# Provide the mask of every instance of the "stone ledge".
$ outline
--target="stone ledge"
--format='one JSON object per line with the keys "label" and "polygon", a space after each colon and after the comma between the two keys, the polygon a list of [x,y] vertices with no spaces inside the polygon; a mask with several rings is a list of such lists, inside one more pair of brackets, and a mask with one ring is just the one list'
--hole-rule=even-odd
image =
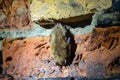
{"label": "stone ledge", "polygon": [[43,0],[37,1],[39,0],[33,0],[32,2],[31,0],[30,8],[32,21],[43,20],[41,19],[45,20],[49,20],[53,19],[57,20],[65,18],[65,19],[68,18],[77,16],[84,15],[97,12],[103,10],[103,9],[107,9],[111,7],[112,5],[112,0],[107,0],[107,2],[103,0],[96,0],[98,1],[90,0],[55,0],[57,1],[53,0],[49,1],[50,0]]}

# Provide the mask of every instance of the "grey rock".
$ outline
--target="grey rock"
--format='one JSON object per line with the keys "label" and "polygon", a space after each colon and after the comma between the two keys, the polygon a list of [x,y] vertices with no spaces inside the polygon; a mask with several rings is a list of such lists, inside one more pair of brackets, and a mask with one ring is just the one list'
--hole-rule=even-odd
{"label": "grey rock", "polygon": [[93,16],[93,20],[91,24],[97,26],[106,26],[115,25],[119,25],[120,23],[120,15],[119,17],[120,13],[119,11],[116,11],[111,8],[111,9],[101,11],[97,13]]}
{"label": "grey rock", "polygon": [[120,0],[112,0],[112,7],[115,11],[116,10],[120,11]]}

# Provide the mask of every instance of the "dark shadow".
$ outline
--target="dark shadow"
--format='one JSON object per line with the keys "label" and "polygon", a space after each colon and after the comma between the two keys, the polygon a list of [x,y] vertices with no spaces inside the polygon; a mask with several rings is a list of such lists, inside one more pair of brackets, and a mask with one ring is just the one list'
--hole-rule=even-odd
{"label": "dark shadow", "polygon": [[4,39],[0,37],[0,41]]}
{"label": "dark shadow", "polygon": [[[45,20],[41,21],[35,21],[33,22],[37,24],[41,26],[40,27],[47,29],[49,29],[53,28],[56,23],[54,21],[53,23],[49,21],[43,21]],[[46,24],[47,23],[49,24]]]}
{"label": "dark shadow", "polygon": [[2,67],[3,62],[2,51],[0,49],[0,74],[1,74],[3,70]]}
{"label": "dark shadow", "polygon": [[[52,29],[50,28],[54,27],[55,24],[60,23],[64,25],[67,25],[72,27],[73,28],[81,27],[82,28],[86,27],[86,26],[91,24],[92,20],[92,15],[94,14],[91,14],[91,17],[88,19],[83,20],[74,22],[69,21],[71,20],[65,22],[63,18],[63,21],[62,19],[60,20],[56,20],[52,19],[53,22],[49,21],[44,21],[46,20],[40,21],[33,21],[37,24],[42,26],[41,27],[45,28],[46,29]],[[46,22],[46,23],[45,24],[45,22]]]}
{"label": "dark shadow", "polygon": [[[75,53],[77,46],[76,42],[75,44],[74,36],[69,30],[68,28],[67,31],[66,36],[70,37],[71,39],[70,43],[71,45],[70,54],[71,52],[71,54],[68,59],[68,64],[66,65],[70,65],[72,62],[75,56]],[[69,52],[69,51],[68,50],[68,52]]]}
{"label": "dark shadow", "polygon": [[105,27],[110,27],[115,26],[113,27],[117,26],[115,27],[120,26],[120,23],[116,23],[118,24],[99,24],[95,27],[107,28]]}
{"label": "dark shadow", "polygon": [[40,26],[46,29],[50,29],[54,27],[54,25],[43,25],[45,26]]}
{"label": "dark shadow", "polygon": [[86,27],[86,26],[91,24],[92,20],[92,16],[90,19],[82,21],[76,22],[71,22],[67,23],[61,22],[59,23],[70,26],[73,28],[81,27],[82,28]]}
{"label": "dark shadow", "polygon": [[112,62],[108,64],[108,67],[111,71],[112,69],[113,68],[119,66],[120,66],[120,61],[119,63],[120,59],[120,56],[119,56],[115,58]]}
{"label": "dark shadow", "polygon": [[75,80],[74,77],[71,77],[71,80]]}
{"label": "dark shadow", "polygon": [[120,0],[112,0],[112,8],[115,10],[120,11]]}

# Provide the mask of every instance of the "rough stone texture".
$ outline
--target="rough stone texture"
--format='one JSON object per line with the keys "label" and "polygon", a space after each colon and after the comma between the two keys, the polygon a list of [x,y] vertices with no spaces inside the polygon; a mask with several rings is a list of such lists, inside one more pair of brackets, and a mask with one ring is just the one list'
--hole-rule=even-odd
{"label": "rough stone texture", "polygon": [[3,62],[2,51],[0,49],[0,75],[2,72],[2,66]]}
{"label": "rough stone texture", "polygon": [[[49,36],[51,32],[52,28],[48,29],[47,27],[47,29],[37,24],[34,24],[34,27],[32,29],[26,30],[1,30],[0,33],[0,38],[15,38],[26,37],[41,36]],[[93,21],[93,25],[88,25],[83,28],[78,26],[79,27],[74,26],[77,28],[74,28],[70,27],[70,31],[74,34],[82,34],[87,33],[92,31],[92,30],[95,26],[94,27],[94,23]],[[0,44],[1,46],[1,41]]]}
{"label": "rough stone texture", "polygon": [[3,72],[4,72],[11,75],[16,79],[24,78],[26,79],[29,77],[36,79],[43,77],[68,77],[68,76],[72,77],[79,76],[91,78],[114,78],[119,77],[120,73],[120,30],[120,26],[111,26],[113,27],[99,28],[95,28],[91,33],[80,35],[75,35],[75,38],[74,38],[77,48],[76,46],[75,56],[72,62],[73,63],[68,66],[64,66],[60,67],[54,64],[54,61],[51,60],[50,55],[50,47],[49,38],[48,36],[44,37],[34,37],[28,38],[10,39],[5,39],[4,38],[2,47],[3,55]]}
{"label": "rough stone texture", "polygon": [[[108,1],[104,0],[32,0],[30,5],[31,17],[33,21],[42,20],[48,20],[57,19],[68,18],[77,16],[84,15],[91,13],[94,13],[104,9],[106,9],[110,7],[111,7],[112,3],[112,0],[106,0]],[[84,20],[84,17],[83,18]]]}
{"label": "rough stone texture", "polygon": [[50,21],[52,20],[48,21],[50,20],[42,20],[34,21],[37,23],[42,26],[52,26],[56,24],[57,23],[61,23],[72,26],[72,24],[75,28],[75,25],[78,26],[81,24],[79,23],[84,23],[82,24],[86,23],[84,22],[89,23],[92,17],[93,13],[89,13],[91,14],[86,14],[78,16],[68,18],[64,18],[55,20]]}
{"label": "rough stone texture", "polygon": [[95,22],[93,24],[96,26],[104,26],[102,27],[113,25],[119,25],[120,23],[120,18],[119,14],[120,16],[120,11],[113,10],[111,7],[110,9],[104,10],[103,10],[99,12],[94,15],[93,16],[92,22],[93,21]]}
{"label": "rough stone texture", "polygon": [[5,74],[1,74],[0,76],[0,80],[14,80],[14,79],[11,75]]}
{"label": "rough stone texture", "polygon": [[[95,14],[94,16],[93,14],[93,17],[91,21],[85,21],[85,22],[83,21],[78,23],[78,25],[76,24],[72,25],[74,26],[70,28],[70,31],[74,34],[83,34],[89,32],[93,31],[92,30],[95,26],[99,26],[102,25],[104,27],[109,25],[113,25],[120,24],[120,16],[119,18],[120,13],[119,11],[115,11],[110,9],[106,10],[104,10]],[[24,37],[39,36],[37,35],[43,36],[47,36],[49,35],[51,31],[50,26],[48,30],[48,27],[47,29],[42,26],[38,25],[39,24],[34,24],[34,27],[32,29],[26,30],[0,30],[0,38],[15,38]],[[71,27],[70,23],[68,23],[68,21],[67,19],[66,21],[67,25],[70,25]],[[44,22],[42,22],[46,24],[44,24],[42,25],[49,24],[49,21],[48,23]],[[0,44],[1,46],[1,42],[0,40]],[[1,51],[1,47],[0,45],[0,49]],[[61,20],[60,23],[62,20],[61,18]],[[70,20],[71,22],[71,19]]]}
{"label": "rough stone texture", "polygon": [[[44,79],[44,77],[52,77],[52,80],[61,80],[65,79],[69,80],[73,80],[92,78],[98,78],[102,80],[106,78],[119,78],[120,72],[120,30],[120,26],[106,27],[106,25],[114,25],[119,24],[120,16],[119,18],[120,12],[120,0],[0,0],[0,72],[0,80],[9,80],[14,78],[18,80],[35,80],[39,78],[42,80],[49,80],[49,78]],[[28,29],[28,28],[32,27],[32,21],[38,21],[41,25],[53,25],[57,22],[70,24],[76,22],[73,26],[70,30],[75,36],[75,44],[72,46],[77,46],[76,49],[74,58],[72,62],[69,66],[64,66],[60,67],[55,65],[54,61],[50,59],[50,48],[49,50],[50,45],[48,36],[52,29],[46,29],[36,24],[35,24],[33,29]],[[97,28],[93,29],[94,27],[100,25],[105,28]],[[11,29],[26,29],[26,28],[29,30],[8,30]],[[93,17],[92,24],[91,22],[91,18],[94,13],[97,13]],[[32,38],[19,38],[21,37],[30,37]],[[86,32],[90,32],[93,28],[92,32],[87,34]],[[3,44],[1,41],[3,38],[7,38],[3,40]],[[39,37],[40,36],[47,36],[45,37]],[[102,10],[106,8],[108,10]],[[37,35],[38,37],[32,37]],[[55,78],[57,77],[63,77],[61,78]],[[1,43],[2,45],[2,51],[1,48]]]}
{"label": "rough stone texture", "polygon": [[[0,38],[14,38],[27,37],[40,36],[38,35],[43,36],[48,36],[50,34],[51,30],[52,29],[46,29],[41,26],[37,24],[34,24],[34,27],[32,29],[24,30],[1,30],[0,33]],[[1,45],[1,44],[0,43],[0,45]]]}
{"label": "rough stone texture", "polygon": [[31,27],[32,27],[32,22],[30,18],[30,11],[29,7],[30,9],[30,4],[29,0],[1,0],[0,3],[0,29],[27,29]]}
{"label": "rough stone texture", "polygon": [[112,0],[112,7],[115,11],[116,10],[120,11],[120,7],[119,3],[120,5],[120,0]]}

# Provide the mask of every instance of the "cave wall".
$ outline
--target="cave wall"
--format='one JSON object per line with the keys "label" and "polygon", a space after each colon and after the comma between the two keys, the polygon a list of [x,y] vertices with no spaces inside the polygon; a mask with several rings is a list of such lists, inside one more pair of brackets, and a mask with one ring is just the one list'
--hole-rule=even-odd
{"label": "cave wall", "polygon": [[[98,1],[92,0],[55,0],[57,1],[51,0],[0,0],[0,60],[1,58],[0,65],[0,79],[6,79],[10,78],[30,80],[46,78],[68,77],[73,77],[74,79],[78,78],[88,79],[86,78],[98,79],[119,78],[120,72],[120,50],[119,52],[120,46],[120,9],[120,0],[96,0]],[[71,64],[68,66],[63,66],[61,67],[53,64],[50,57],[50,44],[49,40],[50,38],[49,34],[50,34],[52,29],[56,23],[60,23],[64,26],[68,26],[70,28],[70,32],[74,35],[74,43],[72,46],[76,49],[73,53],[74,57]]]}

